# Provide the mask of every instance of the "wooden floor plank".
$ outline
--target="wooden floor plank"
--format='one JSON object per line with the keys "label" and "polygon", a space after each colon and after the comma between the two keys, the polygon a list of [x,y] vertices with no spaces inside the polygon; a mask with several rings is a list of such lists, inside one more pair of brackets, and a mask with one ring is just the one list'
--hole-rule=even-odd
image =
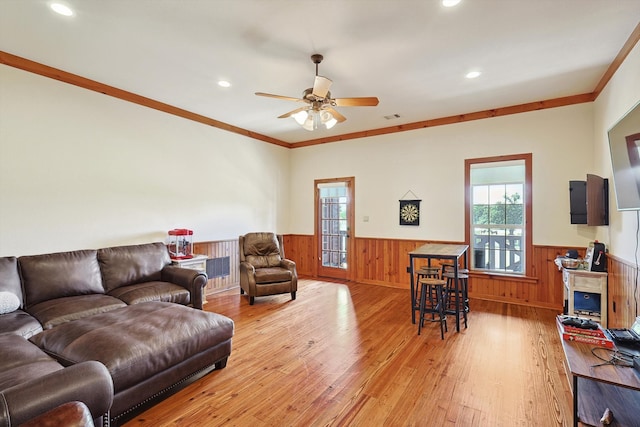
{"label": "wooden floor plank", "polygon": [[381,286],[300,280],[297,300],[291,302],[289,294],[257,298],[253,307],[237,290],[211,296],[204,309],[232,317],[236,326],[232,354],[225,369],[211,373],[128,422],[126,426],[487,426],[566,426],[571,424],[571,395],[562,364],[563,356],[555,325],[555,311],[484,301],[472,301],[468,328],[455,333],[455,320],[449,316],[449,331],[441,341],[438,323],[427,323],[419,337],[411,319],[409,296],[406,290]]}

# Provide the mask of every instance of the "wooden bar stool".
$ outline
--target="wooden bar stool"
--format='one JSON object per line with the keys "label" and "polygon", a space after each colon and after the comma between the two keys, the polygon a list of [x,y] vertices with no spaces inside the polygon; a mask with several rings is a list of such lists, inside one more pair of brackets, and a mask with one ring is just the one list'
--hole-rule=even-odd
{"label": "wooden bar stool", "polygon": [[[443,267],[442,279],[446,281],[445,293],[446,307],[446,312],[458,316],[462,315],[463,317],[465,329],[468,327],[467,320],[467,314],[469,311],[468,284],[468,269],[459,269],[457,278],[458,280],[458,286],[457,293],[455,284],[456,278],[453,267]],[[456,296],[458,302],[456,306]]]}
{"label": "wooden bar stool", "polygon": [[[416,272],[416,279],[415,283],[417,284],[414,290],[414,300],[418,305],[415,309],[419,309],[420,294],[421,288],[419,285],[421,278],[431,278],[438,279],[440,275],[440,267],[422,266]],[[428,296],[431,302],[435,296],[430,293]]]}
{"label": "wooden bar stool", "polygon": [[[425,317],[428,313],[432,315],[431,321],[436,321],[440,322],[441,339],[444,339],[444,332],[447,331],[445,304],[445,296],[444,294],[447,281],[440,279],[424,277],[419,280],[420,288],[419,320],[418,321],[418,335],[420,335],[422,327],[425,321]],[[429,298],[429,303],[427,307],[427,295],[435,295],[435,299]],[[438,319],[434,318],[437,313]]]}

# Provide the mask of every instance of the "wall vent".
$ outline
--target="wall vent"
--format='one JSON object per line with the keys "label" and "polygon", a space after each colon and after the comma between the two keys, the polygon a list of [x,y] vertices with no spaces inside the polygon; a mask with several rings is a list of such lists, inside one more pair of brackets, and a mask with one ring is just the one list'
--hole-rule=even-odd
{"label": "wall vent", "polygon": [[226,257],[222,257],[210,259],[207,259],[206,264],[206,272],[209,279],[213,278],[229,276],[230,272],[230,257],[228,256]]}

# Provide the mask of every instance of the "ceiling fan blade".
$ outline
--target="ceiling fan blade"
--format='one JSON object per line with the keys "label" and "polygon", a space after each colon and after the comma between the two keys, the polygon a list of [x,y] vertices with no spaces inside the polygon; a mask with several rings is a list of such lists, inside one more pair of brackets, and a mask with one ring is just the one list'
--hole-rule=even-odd
{"label": "ceiling fan blade", "polygon": [[297,109],[291,111],[282,115],[278,116],[278,118],[286,118],[291,116],[301,111],[304,111],[308,109],[310,107],[304,106],[306,107],[301,107]]}
{"label": "ceiling fan blade", "polygon": [[305,100],[298,98],[291,97],[278,95],[260,92],[256,92],[255,95],[280,99],[299,102],[304,102]]}
{"label": "ceiling fan blade", "polygon": [[346,117],[341,114],[336,110],[330,107],[325,109],[326,111],[330,112],[337,121],[339,123],[344,122],[346,119]]}
{"label": "ceiling fan blade", "polygon": [[315,79],[312,94],[318,97],[322,98],[326,97],[332,82],[331,80],[325,77],[321,76],[316,76]]}
{"label": "ceiling fan blade", "polygon": [[333,99],[336,106],[377,106],[379,102],[378,97],[360,97],[358,98],[337,98]]}

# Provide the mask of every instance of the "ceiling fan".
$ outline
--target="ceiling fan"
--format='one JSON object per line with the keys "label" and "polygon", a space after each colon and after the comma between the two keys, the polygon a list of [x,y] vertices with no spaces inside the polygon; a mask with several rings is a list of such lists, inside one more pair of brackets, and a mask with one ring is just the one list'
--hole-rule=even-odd
{"label": "ceiling fan", "polygon": [[318,64],[322,62],[323,56],[319,54],[314,54],[310,56],[312,61],[316,66],[316,73],[313,87],[304,90],[302,98],[297,98],[260,92],[255,92],[256,95],[298,102],[304,102],[306,105],[279,116],[278,118],[283,118],[292,117],[305,129],[311,131],[316,129],[321,125],[328,129],[332,127],[337,123],[345,121],[347,119],[333,107],[362,106],[374,106],[378,105],[379,101],[377,97],[339,98],[332,98],[329,89],[332,83],[330,79],[318,75]]}

